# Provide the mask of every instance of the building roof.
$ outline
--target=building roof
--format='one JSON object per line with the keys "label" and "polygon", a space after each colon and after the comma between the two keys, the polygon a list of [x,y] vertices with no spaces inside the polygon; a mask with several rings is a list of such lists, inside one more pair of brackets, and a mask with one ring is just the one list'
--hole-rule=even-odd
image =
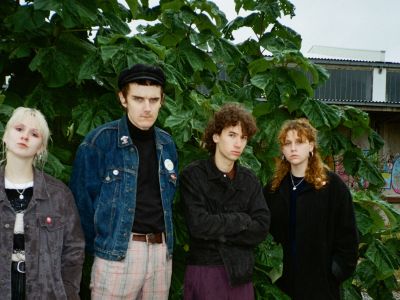
{"label": "building roof", "polygon": [[354,106],[366,111],[381,111],[396,112],[400,112],[400,102],[386,101],[378,102],[378,101],[356,100],[339,100],[335,99],[331,100],[325,99],[317,99],[319,100],[326,103],[330,104],[343,105],[349,105]]}
{"label": "building roof", "polygon": [[400,69],[400,63],[394,62],[371,61],[359,60],[347,59],[319,58],[308,57],[313,62],[317,64],[326,65],[333,65],[354,66],[374,67],[383,68],[389,68]]}

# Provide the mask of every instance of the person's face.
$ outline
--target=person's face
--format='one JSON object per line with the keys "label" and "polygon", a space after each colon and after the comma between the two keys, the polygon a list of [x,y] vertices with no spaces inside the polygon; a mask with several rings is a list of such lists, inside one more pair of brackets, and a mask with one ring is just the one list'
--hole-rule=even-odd
{"label": "person's face", "polygon": [[147,130],[152,127],[156,120],[163,100],[162,89],[160,86],[140,85],[136,83],[130,83],[127,92],[126,97],[123,96],[122,92],[119,93],[119,96],[122,106],[126,108],[128,117],[131,122],[138,128],[143,130]]}
{"label": "person's face", "polygon": [[38,121],[32,116],[28,115],[21,121],[17,122],[11,126],[5,134],[3,140],[6,145],[7,149],[7,155],[13,155],[22,158],[33,159],[35,155],[40,153],[43,149],[43,137],[39,130]]}
{"label": "person's face", "polygon": [[307,140],[302,140],[298,135],[296,130],[291,130],[287,132],[285,141],[282,147],[282,151],[287,161],[293,166],[308,165],[309,152],[313,151],[314,145]]}
{"label": "person's face", "polygon": [[243,135],[242,128],[239,122],[239,125],[227,127],[222,130],[221,134],[213,134],[213,140],[216,145],[216,150],[215,154],[216,158],[220,158],[224,160],[232,161],[233,162],[237,160],[241,155],[247,143],[247,136]]}

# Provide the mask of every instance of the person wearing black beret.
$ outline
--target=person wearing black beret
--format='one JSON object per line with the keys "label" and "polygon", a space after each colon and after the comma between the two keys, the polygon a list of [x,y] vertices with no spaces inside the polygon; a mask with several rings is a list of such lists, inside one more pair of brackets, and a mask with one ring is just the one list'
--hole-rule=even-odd
{"label": "person wearing black beret", "polygon": [[164,88],[166,80],[163,70],[159,66],[137,64],[120,72],[118,80],[118,97],[127,114],[120,119],[104,124],[89,133],[79,147],[76,155],[70,184],[75,197],[86,239],[86,250],[94,256],[91,277],[91,299],[168,299],[172,270],[173,233],[172,214],[172,204],[178,180],[178,159],[175,143],[168,133],[154,125],[164,101]]}

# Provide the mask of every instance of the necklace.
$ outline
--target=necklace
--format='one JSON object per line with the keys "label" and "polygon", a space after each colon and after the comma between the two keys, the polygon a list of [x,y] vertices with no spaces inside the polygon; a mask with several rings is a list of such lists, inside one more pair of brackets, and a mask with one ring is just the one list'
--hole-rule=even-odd
{"label": "necklace", "polygon": [[304,181],[304,176],[296,185],[294,182],[293,177],[291,172],[290,171],[290,176],[293,187],[292,190],[295,191],[300,184]]}
{"label": "necklace", "polygon": [[23,200],[24,198],[24,194],[23,193],[25,192],[26,188],[24,188],[20,193],[19,189],[15,188],[15,189],[19,195],[19,199]]}
{"label": "necklace", "polygon": [[21,201],[22,200],[25,198],[24,195],[25,190],[31,186],[33,186],[33,182],[29,182],[18,187],[24,188],[22,190],[18,189],[17,186],[17,185],[10,181],[6,178],[5,179],[5,184],[6,188],[11,188],[15,190],[16,190],[19,195],[18,197]]}

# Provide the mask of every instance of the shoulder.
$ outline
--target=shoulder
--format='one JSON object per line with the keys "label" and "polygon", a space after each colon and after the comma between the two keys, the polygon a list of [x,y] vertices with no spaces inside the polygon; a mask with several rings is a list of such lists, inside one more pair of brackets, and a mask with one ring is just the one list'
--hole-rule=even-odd
{"label": "shoulder", "polygon": [[190,174],[194,172],[205,171],[208,160],[196,160],[194,161],[193,161],[184,167],[182,171],[182,174]]}
{"label": "shoulder", "polygon": [[87,134],[84,139],[83,144],[94,144],[103,136],[109,134],[117,134],[118,132],[118,126],[121,119],[119,119],[104,124],[94,129]]}
{"label": "shoulder", "polygon": [[243,176],[245,180],[246,180],[259,183],[259,179],[258,178],[254,172],[254,171],[244,166],[238,164],[237,167],[237,174],[240,174],[240,176]]}
{"label": "shoulder", "polygon": [[158,127],[155,127],[156,137],[161,143],[166,144],[174,144],[173,138],[172,137],[169,133],[162,129]]}
{"label": "shoulder", "polygon": [[329,186],[335,187],[340,187],[348,189],[347,185],[345,184],[338,174],[332,171],[328,170],[327,169],[328,185]]}
{"label": "shoulder", "polygon": [[47,189],[51,192],[57,191],[61,192],[70,193],[70,190],[67,185],[60,180],[48,174],[43,172],[43,177],[46,183],[46,185]]}

